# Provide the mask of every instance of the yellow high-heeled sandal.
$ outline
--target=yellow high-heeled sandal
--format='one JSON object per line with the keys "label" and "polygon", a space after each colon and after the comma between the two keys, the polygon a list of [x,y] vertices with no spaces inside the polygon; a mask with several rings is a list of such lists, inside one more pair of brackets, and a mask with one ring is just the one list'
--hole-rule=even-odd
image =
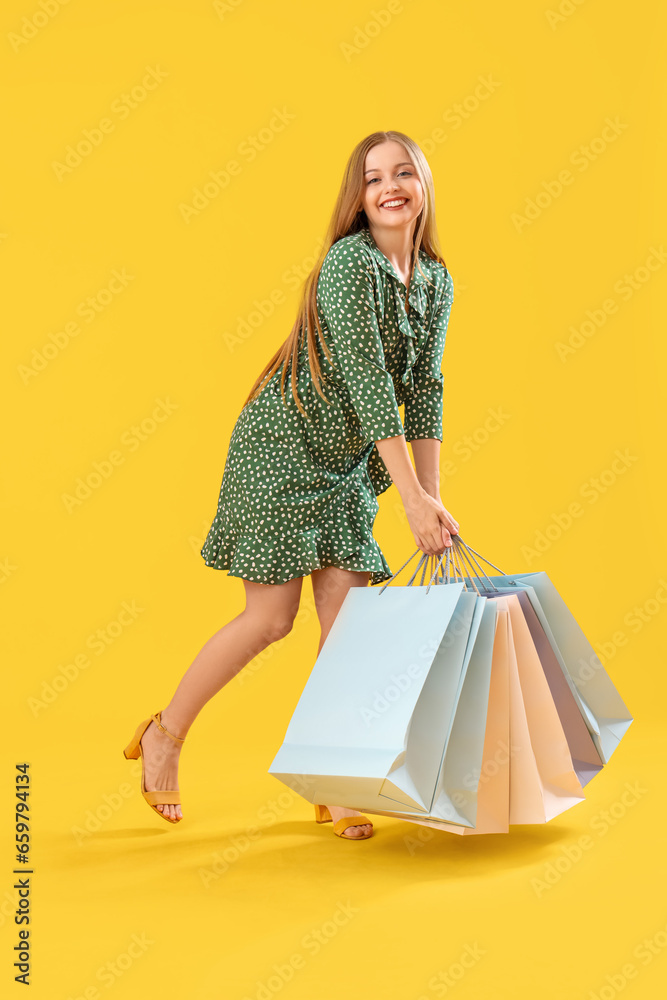
{"label": "yellow high-heeled sandal", "polygon": [[[351,836],[344,833],[345,830],[353,826],[359,826],[368,824],[372,827],[371,821],[363,813],[358,816],[352,816],[342,817],[334,823],[333,830],[336,835],[344,839],[356,840],[369,839],[373,834],[372,828],[370,833],[359,836]],[[327,806],[315,804],[315,816],[316,822],[321,823],[332,821],[332,816]]]}
{"label": "yellow high-heeled sandal", "polygon": [[158,729],[178,744],[183,744],[186,738],[179,738],[167,730],[161,721],[161,711],[152,715],[138,726],[133,738],[123,752],[126,759],[137,759],[141,756],[142,762],[141,793],[145,800],[157,814],[172,824],[181,822],[177,819],[172,819],[156,808],[158,804],[165,805],[169,804],[174,805],[180,804],[180,792],[176,790],[161,790],[147,791],[145,787],[144,764],[144,759],[142,754],[141,739],[144,733],[153,720],[156,724]]}

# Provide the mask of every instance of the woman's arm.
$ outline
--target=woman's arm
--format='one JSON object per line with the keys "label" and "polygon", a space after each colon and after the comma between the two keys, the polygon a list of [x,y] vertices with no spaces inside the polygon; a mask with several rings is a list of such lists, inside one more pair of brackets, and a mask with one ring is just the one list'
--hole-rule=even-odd
{"label": "woman's arm", "polygon": [[337,375],[344,382],[362,431],[369,440],[403,434],[404,429],[396,399],[392,377],[386,366],[382,337],[376,309],[373,272],[371,266],[357,248],[342,240],[331,247],[323,263],[318,282],[318,292],[324,337],[332,351]]}
{"label": "woman's arm", "polygon": [[[428,337],[412,369],[413,389],[405,401],[404,433],[401,439],[393,437],[390,441],[410,441],[416,471],[408,472],[405,466],[410,463],[406,445],[389,446],[397,453],[388,455],[390,461],[396,461],[405,486],[405,496],[401,493],[410,525],[419,547],[431,554],[441,554],[443,546],[451,545],[451,534],[457,534],[459,526],[442,504],[440,497],[439,457],[443,435],[442,424],[444,379],[441,369],[446,335],[453,297],[453,284],[450,273],[445,269],[440,274],[444,280],[429,328]],[[375,442],[384,461],[384,450],[390,442]],[[414,523],[411,519],[409,504],[415,512]],[[387,462],[385,463],[393,479],[393,474]]]}
{"label": "woman's arm", "polygon": [[441,368],[453,297],[453,280],[447,270],[439,273],[442,284],[433,316],[430,320],[427,338],[418,355],[412,369],[413,389],[405,398],[404,431],[407,441],[411,443],[418,439],[426,440],[433,439],[443,440],[443,410],[444,378]]}
{"label": "woman's arm", "polygon": [[434,438],[429,439],[423,438],[410,441],[415,464],[417,477],[421,485],[429,495],[440,500],[440,474],[439,465],[440,451],[442,442],[438,439]]}
{"label": "woman's arm", "polygon": [[[458,534],[458,525],[442,504],[438,495],[431,494],[422,484],[411,463],[404,434],[375,441],[376,447],[389,473],[399,492],[417,546],[428,555],[440,555],[451,543],[451,534]],[[432,448],[426,448],[421,454],[427,456],[426,469],[433,483]],[[432,444],[432,442],[420,441],[419,444]]]}

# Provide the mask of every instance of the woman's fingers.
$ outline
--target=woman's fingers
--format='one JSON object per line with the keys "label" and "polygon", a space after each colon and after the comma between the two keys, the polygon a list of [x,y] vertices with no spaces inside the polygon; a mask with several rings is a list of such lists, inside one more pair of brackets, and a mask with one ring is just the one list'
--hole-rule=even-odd
{"label": "woman's fingers", "polygon": [[418,540],[415,535],[415,539],[420,550],[429,556],[434,555],[442,555],[444,551],[452,545],[451,537],[443,526],[440,533],[424,536],[424,538]]}
{"label": "woman's fingers", "polygon": [[458,533],[459,528],[459,524],[447,510],[443,508],[444,513],[446,518],[446,526],[450,532],[454,533]]}
{"label": "woman's fingers", "polygon": [[434,535],[433,537],[426,535],[422,537],[415,535],[415,541],[421,552],[429,556],[439,554],[438,544]]}
{"label": "woman's fingers", "polygon": [[440,517],[432,531],[424,532],[422,536],[415,536],[419,549],[428,555],[442,555],[447,549],[452,547],[453,543],[450,530]]}
{"label": "woman's fingers", "polygon": [[453,545],[452,534],[457,534],[455,523],[448,515],[446,522],[442,517],[439,526],[439,537],[436,543],[438,547],[438,554],[442,554],[443,548],[449,548]]}
{"label": "woman's fingers", "polygon": [[[457,535],[459,528],[458,523],[439,501],[429,499],[423,516],[416,516],[413,531],[413,535],[418,548],[425,554],[431,556],[438,556],[442,555],[453,546],[452,535]],[[418,534],[414,529],[418,523],[420,530]]]}

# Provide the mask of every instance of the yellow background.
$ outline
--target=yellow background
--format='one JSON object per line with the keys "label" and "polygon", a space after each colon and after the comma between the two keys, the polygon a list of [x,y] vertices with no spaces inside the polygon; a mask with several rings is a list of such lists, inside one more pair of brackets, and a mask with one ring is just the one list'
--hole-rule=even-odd
{"label": "yellow background", "polygon": [[[5,697],[1,807],[0,975],[6,995],[24,995],[13,979],[14,767],[28,760],[32,779],[32,998],[181,996],[201,1000],[272,996],[329,1000],[342,996],[495,998],[616,996],[660,997],[667,972],[664,836],[666,534],[664,524],[665,263],[650,255],[666,247],[664,13],[659,4],[641,2],[391,3],[152,2],[10,2],[4,5],[2,262],[5,278],[2,595]],[[292,634],[255,660],[207,706],[188,736],[180,773],[186,821],[169,828],[141,800],[137,769],[120,754],[141,719],[163,707],[203,642],[243,607],[243,584],[206,567],[198,552],[212,520],[232,427],[252,381],[292,327],[299,283],[326,229],[347,157],[364,134],[398,128],[422,143],[434,174],[438,230],[456,290],[444,358],[446,389],[442,501],[460,522],[462,538],[508,572],[547,570],[599,654],[636,720],[609,764],[586,789],[586,801],[544,826],[513,827],[509,835],[464,838],[378,817],[373,839],[355,845],[314,824],[311,806],[267,773],[314,660],[318,632],[309,579]],[[415,549],[394,488],[382,496],[375,532],[394,570]],[[182,208],[234,158],[242,168],[188,221]],[[103,118],[112,123],[75,167],[56,166]],[[610,300],[613,310],[562,360],[558,349]],[[275,307],[236,345],[229,338],[273,295]],[[98,467],[109,473],[72,509],[66,499]],[[447,989],[443,976],[477,948],[464,976]],[[548,890],[535,891],[551,865],[564,869]],[[125,101],[152,68],[151,89]],[[584,834],[594,845],[567,866]],[[114,270],[132,277],[107,294]],[[92,321],[82,305],[91,296],[101,308]],[[247,154],[250,136],[262,136],[255,158]],[[624,806],[627,784],[642,790]],[[293,955],[302,962],[285,983]],[[539,207],[522,225],[529,200]],[[98,629],[110,640],[93,647]]]}

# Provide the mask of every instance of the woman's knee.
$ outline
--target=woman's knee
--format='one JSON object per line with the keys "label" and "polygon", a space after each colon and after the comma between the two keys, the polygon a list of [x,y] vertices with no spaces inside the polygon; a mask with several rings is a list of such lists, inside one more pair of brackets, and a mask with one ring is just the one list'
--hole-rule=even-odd
{"label": "woman's knee", "polygon": [[267,623],[267,634],[271,637],[270,641],[276,641],[286,637],[292,630],[297,613],[276,617]]}
{"label": "woman's knee", "polygon": [[253,620],[253,633],[264,646],[286,637],[292,630],[298,609],[293,611],[283,611],[279,613],[269,614],[261,614],[245,611]]}
{"label": "woman's knee", "polygon": [[243,614],[252,620],[254,633],[261,644],[265,646],[285,637],[291,632],[299,607],[303,578],[296,578],[281,585],[274,586],[245,582],[246,588],[246,607]]}

